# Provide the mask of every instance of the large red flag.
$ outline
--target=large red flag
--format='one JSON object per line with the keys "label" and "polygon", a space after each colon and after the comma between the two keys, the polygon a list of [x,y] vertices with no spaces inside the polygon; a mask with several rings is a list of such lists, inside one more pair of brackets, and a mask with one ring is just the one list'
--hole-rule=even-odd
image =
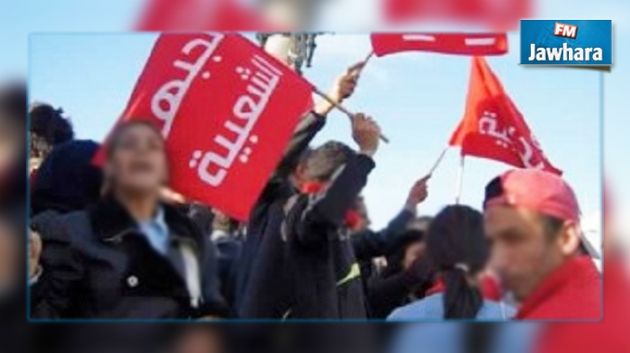
{"label": "large red flag", "polygon": [[120,120],[149,119],[157,124],[166,140],[170,166],[170,182],[172,188],[188,197],[208,204],[239,220],[247,219],[251,208],[280,159],[299,119],[311,107],[313,85],[239,34],[200,33],[196,34],[162,34],[157,41]]}
{"label": "large red flag", "polygon": [[527,125],[523,117],[503,88],[499,80],[482,57],[475,57],[472,61],[471,75],[465,113],[458,127],[451,137],[449,144],[453,146],[461,146],[461,155],[469,155],[501,161],[522,168],[536,168],[559,174],[563,174],[560,170],[554,167],[545,156],[539,144]]}
{"label": "large red flag", "polygon": [[258,8],[241,4],[237,1],[231,0],[149,0],[142,10],[136,29],[143,31],[199,31],[203,30],[224,31],[244,31],[248,30],[267,31],[279,30],[278,26],[274,26],[262,16]]}
{"label": "large red flag", "polygon": [[508,48],[507,43],[507,38],[505,33],[375,33],[371,35],[371,42],[374,53],[378,56],[408,51],[428,51],[448,54],[471,55],[501,55],[506,53]]}

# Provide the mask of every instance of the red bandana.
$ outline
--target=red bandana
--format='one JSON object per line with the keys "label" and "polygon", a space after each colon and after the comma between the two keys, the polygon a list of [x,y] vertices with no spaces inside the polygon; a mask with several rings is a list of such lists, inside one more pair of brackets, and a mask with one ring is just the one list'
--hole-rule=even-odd
{"label": "red bandana", "polygon": [[[362,219],[360,213],[353,209],[351,209],[346,212],[344,219],[344,223],[346,227],[352,230],[357,228],[361,223]],[[304,182],[301,186],[301,191],[303,194],[312,195],[319,193],[324,190],[327,185],[326,183],[316,182]]]}

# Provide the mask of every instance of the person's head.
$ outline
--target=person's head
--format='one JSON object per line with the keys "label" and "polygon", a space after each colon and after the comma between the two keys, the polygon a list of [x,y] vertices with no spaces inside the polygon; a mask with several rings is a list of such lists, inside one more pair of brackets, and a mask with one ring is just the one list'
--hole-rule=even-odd
{"label": "person's head", "polygon": [[420,216],[413,219],[407,224],[407,228],[421,231],[425,233],[428,232],[429,227],[434,217],[430,216],[425,215],[421,216]]}
{"label": "person's head", "polygon": [[307,166],[307,162],[309,157],[313,150],[309,147],[308,147],[302,151],[297,160],[296,164],[293,168],[290,176],[290,180],[293,186],[297,189],[299,189],[303,183],[307,181],[307,172],[306,174]]}
{"label": "person's head", "polygon": [[225,350],[223,332],[210,326],[200,325],[198,326],[193,326],[183,327],[181,331],[177,336],[170,351],[174,353],[219,353]]}
{"label": "person's head", "polygon": [[20,83],[14,83],[0,88],[0,199],[4,202],[17,198],[24,198],[25,175],[25,171],[23,167],[25,152],[25,135],[27,96],[26,87]]}
{"label": "person's head", "polygon": [[408,229],[397,237],[395,241],[388,250],[387,259],[387,267],[389,273],[397,273],[409,269],[414,262],[425,255],[426,245],[425,238],[426,232],[416,229]]}
{"label": "person's head", "polygon": [[367,205],[363,196],[359,196],[355,202],[355,206],[354,208],[356,211],[359,217],[361,222],[360,229],[368,229],[371,224],[371,220],[368,212]]}
{"label": "person's head", "polygon": [[366,205],[363,196],[358,196],[355,201],[351,208],[346,212],[345,218],[345,222],[350,232],[356,234],[364,231],[368,229],[371,223]]}
{"label": "person's head", "polygon": [[140,120],[132,120],[118,124],[107,141],[106,150],[106,162],[104,168],[106,186],[109,192],[131,195],[153,195],[158,196],[162,187],[166,184],[168,177],[168,166],[164,140],[160,132],[155,125],[148,121]]}
{"label": "person's head", "polygon": [[95,202],[99,199],[103,180],[102,170],[91,163],[100,146],[96,142],[89,140],[74,140],[55,146],[41,165],[31,185],[31,206],[34,214],[50,209],[60,212],[66,212],[82,209]]}
{"label": "person's head", "polygon": [[350,147],[340,142],[334,141],[329,141],[310,152],[305,162],[304,177],[306,181],[315,182],[326,183],[334,176],[336,171],[341,167],[354,152]]}
{"label": "person's head", "polygon": [[41,162],[45,158],[55,145],[70,141],[74,138],[74,131],[69,119],[63,116],[63,110],[55,108],[49,104],[39,103],[35,103],[31,108],[29,113],[30,117],[30,158],[35,161]]}
{"label": "person's head", "polygon": [[427,252],[431,265],[441,276],[446,287],[444,300],[445,318],[471,318],[475,317],[482,304],[483,299],[475,281],[476,276],[484,267],[488,258],[488,245],[484,234],[483,217],[481,213],[467,206],[454,205],[445,207],[432,221],[427,236]]}
{"label": "person's head", "polygon": [[494,179],[486,186],[484,206],[484,217],[486,233],[491,245],[491,255],[490,266],[499,276],[504,287],[512,292],[516,300],[521,301],[525,298],[550,274],[570,258],[582,253],[579,220],[579,209],[576,197],[568,184],[557,175],[534,169],[521,169],[509,171]]}

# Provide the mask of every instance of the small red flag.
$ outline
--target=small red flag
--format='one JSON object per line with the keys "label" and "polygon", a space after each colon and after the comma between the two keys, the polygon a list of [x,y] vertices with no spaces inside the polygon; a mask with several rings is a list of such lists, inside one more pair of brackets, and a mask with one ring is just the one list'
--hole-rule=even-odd
{"label": "small red flag", "polygon": [[536,168],[559,174],[563,174],[560,170],[554,167],[545,156],[539,144],[527,125],[522,115],[504,90],[500,82],[482,57],[475,57],[472,61],[471,75],[464,117],[448,142],[452,146],[461,146],[461,155],[469,155],[501,161],[522,168]]}
{"label": "small red flag", "polygon": [[508,49],[507,42],[507,38],[505,33],[376,33],[371,35],[372,48],[375,54],[379,56],[408,51],[428,51],[449,54],[486,56],[487,55],[501,55],[506,53]]}
{"label": "small red flag", "polygon": [[165,138],[169,158],[171,187],[191,199],[206,203],[239,220],[246,220],[252,207],[281,157],[298,121],[311,108],[313,86],[295,72],[266,53],[247,39],[237,34],[209,33],[191,34],[162,34],[156,43],[120,120],[147,119],[157,124]]}
{"label": "small red flag", "polygon": [[450,0],[446,1],[426,0],[380,0],[383,18],[390,24],[402,23],[412,21],[434,21],[464,24],[482,25],[491,28],[506,30],[518,29],[520,18],[532,17],[532,0],[503,0],[499,1],[477,0]]}

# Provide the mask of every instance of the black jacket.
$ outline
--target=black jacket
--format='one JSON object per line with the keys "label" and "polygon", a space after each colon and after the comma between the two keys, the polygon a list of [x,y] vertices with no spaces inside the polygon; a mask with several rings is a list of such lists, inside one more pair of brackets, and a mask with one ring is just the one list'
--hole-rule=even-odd
{"label": "black jacket", "polygon": [[[399,238],[404,232],[409,222],[415,217],[415,213],[404,208],[388,223],[387,227],[379,231],[368,229],[354,233],[351,237],[355,253],[360,267],[362,284],[365,292],[369,294],[369,282],[378,277],[373,261],[374,258],[385,256],[391,249]],[[373,317],[373,313],[380,310],[377,308],[372,309],[372,302],[369,300],[368,311],[368,316]]]}
{"label": "black jacket", "polygon": [[285,317],[294,318],[326,318],[330,319],[367,318],[367,307],[364,290],[361,280],[359,265],[355,256],[354,245],[348,230],[344,225],[344,216],[354,203],[360,192],[367,182],[368,175],[375,165],[369,156],[358,154],[350,156],[324,192],[316,195],[296,195],[293,205],[289,205],[283,236],[286,240],[286,267],[289,279],[288,285],[291,293]]}
{"label": "black jacket", "polygon": [[[220,316],[225,314],[226,309],[219,293],[214,250],[211,244],[186,216],[170,206],[162,205],[170,235],[170,246],[166,257],[154,250],[126,210],[113,197],[108,197],[87,210],[74,212],[54,218],[33,227],[37,231],[43,234],[42,274],[31,287],[31,316],[39,318],[190,318],[207,315]],[[199,284],[201,293],[201,299],[194,305],[185,279],[188,272],[192,278],[187,282]],[[188,264],[197,264],[198,271],[192,270],[196,266],[186,265],[185,258],[196,259]]]}
{"label": "black jacket", "polygon": [[280,237],[280,228],[284,218],[284,212],[283,207],[286,202],[295,192],[289,178],[299,162],[301,156],[317,133],[323,128],[326,120],[322,117],[312,112],[303,117],[298,125],[285,152],[283,159],[258,199],[248,223],[246,238],[242,249],[238,267],[235,302],[237,307],[238,316],[244,318],[277,318],[282,316],[282,311],[285,306],[277,304],[284,301],[284,287],[286,283],[283,277],[284,261],[284,245]]}
{"label": "black jacket", "polygon": [[425,262],[415,264],[409,270],[402,270],[396,273],[384,273],[378,276],[371,278],[368,282],[368,295],[370,306],[370,311],[371,317],[385,319],[395,309],[416,300],[422,299],[432,283],[433,276],[428,264]]}

